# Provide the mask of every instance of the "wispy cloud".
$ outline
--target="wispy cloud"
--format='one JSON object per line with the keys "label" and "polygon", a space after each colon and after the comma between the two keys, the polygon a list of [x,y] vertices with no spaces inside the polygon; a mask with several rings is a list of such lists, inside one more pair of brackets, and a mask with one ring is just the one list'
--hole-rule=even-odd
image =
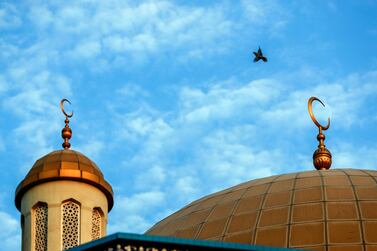
{"label": "wispy cloud", "polygon": [[14,250],[19,248],[20,240],[20,234],[19,221],[15,219],[10,215],[6,212],[0,211],[0,237],[2,241],[2,245],[0,249],[3,250]]}
{"label": "wispy cloud", "polygon": [[159,191],[152,191],[148,192],[137,193],[129,197],[125,196],[118,196],[116,199],[118,203],[112,214],[113,216],[111,220],[115,223],[109,226],[109,231],[112,232],[122,231],[135,232],[140,232],[147,228],[151,223],[142,215],[148,214],[162,208],[165,201],[165,194]]}
{"label": "wispy cloud", "polygon": [[[73,59],[81,59],[104,58],[108,61],[119,61],[119,58],[131,58],[135,60],[148,54],[185,48],[186,53],[192,55],[192,51],[204,53],[209,53],[213,44],[220,49],[224,35],[229,37],[233,23],[227,18],[227,10],[219,4],[207,7],[179,5],[170,1],[145,1],[134,4],[127,1],[114,1],[98,2],[78,1],[69,6],[60,3],[40,4],[32,6],[29,11],[30,21],[40,30],[41,34],[49,33],[49,38],[44,37],[48,42],[49,47],[64,49],[63,56]],[[64,45],[56,40],[64,37]]]}
{"label": "wispy cloud", "polygon": [[45,70],[39,70],[31,67],[27,64],[21,64],[7,70],[4,75],[6,80],[10,85],[7,95],[3,100],[2,105],[8,111],[19,120],[19,124],[13,130],[12,134],[8,135],[15,140],[14,143],[19,143],[19,147],[25,150],[32,145],[38,150],[32,153],[33,158],[39,157],[42,153],[46,153],[46,150],[51,150],[52,147],[49,142],[48,138],[58,129],[59,125],[58,119],[55,115],[59,112],[56,105],[63,96],[70,94],[70,83],[65,77]]}
{"label": "wispy cloud", "polygon": [[[375,145],[370,147],[368,146],[359,145],[356,147],[350,143],[342,141],[344,142],[337,142],[332,150],[333,159],[334,167],[337,168],[351,168],[368,169],[372,169],[372,170],[376,169],[377,163],[377,149]],[[359,156],[363,156],[362,158]]]}

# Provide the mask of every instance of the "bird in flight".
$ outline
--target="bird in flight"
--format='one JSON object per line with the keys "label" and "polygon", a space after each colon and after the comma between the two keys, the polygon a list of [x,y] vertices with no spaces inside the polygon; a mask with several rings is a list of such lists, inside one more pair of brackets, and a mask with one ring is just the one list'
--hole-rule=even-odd
{"label": "bird in flight", "polygon": [[254,61],[254,62],[258,62],[261,58],[264,62],[267,62],[267,58],[265,56],[264,57],[262,52],[259,46],[258,52],[253,52],[255,56]]}

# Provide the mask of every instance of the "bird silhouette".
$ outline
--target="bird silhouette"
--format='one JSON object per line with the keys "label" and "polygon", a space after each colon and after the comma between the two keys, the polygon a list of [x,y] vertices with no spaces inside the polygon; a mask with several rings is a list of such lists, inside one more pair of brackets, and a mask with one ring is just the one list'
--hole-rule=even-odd
{"label": "bird silhouette", "polygon": [[258,52],[253,52],[255,56],[254,61],[254,62],[258,62],[261,58],[264,62],[267,62],[267,58],[264,56],[263,55],[262,51],[259,46]]}

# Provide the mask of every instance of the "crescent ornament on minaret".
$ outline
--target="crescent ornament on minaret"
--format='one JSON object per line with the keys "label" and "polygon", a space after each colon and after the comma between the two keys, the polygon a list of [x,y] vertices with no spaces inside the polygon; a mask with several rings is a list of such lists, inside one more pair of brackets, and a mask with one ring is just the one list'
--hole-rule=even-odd
{"label": "crescent ornament on minaret", "polygon": [[64,140],[63,144],[62,145],[64,149],[69,149],[71,145],[69,141],[69,140],[72,136],[72,131],[70,127],[69,126],[69,117],[70,119],[73,115],[73,110],[70,114],[66,113],[65,109],[64,108],[64,102],[68,102],[70,105],[71,103],[67,98],[66,100],[65,98],[60,101],[60,107],[63,113],[66,117],[65,122],[65,126],[62,130],[62,137]]}

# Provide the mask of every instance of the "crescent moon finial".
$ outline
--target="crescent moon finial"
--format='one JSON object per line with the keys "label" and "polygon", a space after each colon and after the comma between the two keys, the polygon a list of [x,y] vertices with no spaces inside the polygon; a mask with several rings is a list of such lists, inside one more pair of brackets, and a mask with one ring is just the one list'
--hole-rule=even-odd
{"label": "crescent moon finial", "polygon": [[330,116],[328,119],[328,124],[325,126],[323,126],[318,122],[313,113],[312,107],[312,103],[315,101],[319,102],[325,107],[324,103],[319,99],[316,97],[310,97],[308,101],[308,109],[310,116],[312,120],[318,128],[319,132],[317,136],[317,141],[318,139],[319,143],[317,150],[313,153],[313,164],[317,170],[326,170],[330,168],[332,163],[332,156],[330,152],[325,146],[324,142],[325,138],[325,136],[322,132],[323,130],[327,130],[330,126]]}
{"label": "crescent moon finial", "polygon": [[71,103],[67,98],[66,100],[65,98],[60,101],[60,107],[63,113],[66,117],[65,122],[65,126],[62,130],[62,137],[64,140],[63,144],[62,145],[64,149],[69,149],[71,145],[69,141],[69,140],[72,136],[72,131],[70,127],[69,126],[69,117],[70,119],[73,115],[73,111],[72,110],[71,114],[67,114],[64,109],[64,102],[68,102],[70,105]]}
{"label": "crescent moon finial", "polygon": [[322,104],[323,107],[325,107],[325,105],[321,100],[316,97],[310,97],[308,101],[308,108],[310,116],[312,120],[318,128],[321,128],[323,130],[327,130],[330,126],[330,117],[328,117],[328,124],[326,126],[322,126],[317,120],[314,115],[312,108],[312,103],[315,101],[317,101]]}
{"label": "crescent moon finial", "polygon": [[61,100],[60,103],[60,107],[63,113],[66,117],[70,118],[73,116],[73,112],[72,110],[71,114],[67,114],[65,111],[64,106],[64,102],[68,102],[70,105],[71,103],[67,98],[66,100],[65,98]]}

